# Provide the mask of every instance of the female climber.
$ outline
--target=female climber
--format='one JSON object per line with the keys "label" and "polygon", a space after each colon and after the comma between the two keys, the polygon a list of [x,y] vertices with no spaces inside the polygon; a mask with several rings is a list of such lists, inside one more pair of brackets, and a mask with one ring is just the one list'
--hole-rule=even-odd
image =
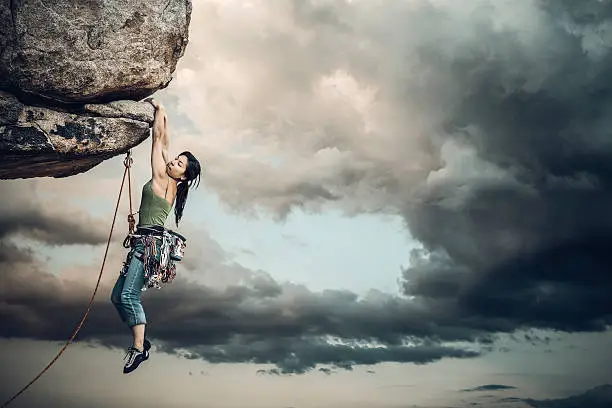
{"label": "female climber", "polygon": [[153,99],[148,100],[155,108],[152,138],[151,163],[152,178],[143,186],[139,211],[139,220],[136,231],[130,238],[129,242],[131,249],[128,254],[122,270],[112,290],[111,299],[123,322],[131,329],[133,336],[133,344],[128,348],[127,361],[122,372],[129,373],[136,369],[141,363],[149,358],[150,342],[145,339],[145,326],[147,322],[141,302],[141,292],[148,287],[156,286],[161,281],[166,283],[172,280],[174,273],[173,262],[168,260],[168,243],[169,231],[164,226],[173,204],[176,226],[181,220],[189,190],[200,176],[200,162],[188,151],[182,152],[172,160],[168,160],[169,135],[167,129],[167,117],[165,108]]}

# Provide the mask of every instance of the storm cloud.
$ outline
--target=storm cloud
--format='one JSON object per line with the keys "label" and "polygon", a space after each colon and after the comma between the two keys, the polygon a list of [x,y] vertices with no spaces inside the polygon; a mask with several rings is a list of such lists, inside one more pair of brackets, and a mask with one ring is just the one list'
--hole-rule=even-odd
{"label": "storm cloud", "polygon": [[[214,287],[179,279],[160,291],[149,290],[144,296],[147,313],[154,322],[147,327],[149,335],[160,351],[182,355],[187,358],[201,358],[212,363],[247,362],[276,365],[280,373],[302,373],[323,364],[350,370],[353,365],[371,365],[387,361],[423,364],[446,358],[468,358],[480,355],[478,348],[443,344],[458,339],[472,339],[478,331],[457,327],[433,327],[428,324],[428,312],[397,298],[382,294],[362,299],[349,291],[327,291],[315,293],[302,286],[277,283],[268,276],[251,272],[251,281]],[[0,337],[62,341],[72,332],[74,324],[84,311],[90,294],[90,284],[83,281],[61,278],[45,272],[43,263],[24,253],[20,256],[0,256],[0,268],[13,272],[4,277],[4,283],[0,289]],[[111,287],[102,285],[92,312],[76,340],[87,340],[111,347],[124,347],[126,330],[108,299]],[[19,248],[5,243],[0,249],[21,253]]]}
{"label": "storm cloud", "polygon": [[58,201],[48,200],[44,200],[37,192],[34,184],[26,182],[19,183],[15,182],[3,181],[0,185],[0,198],[2,206],[0,213],[0,239],[8,237],[19,236],[42,242],[49,245],[63,245],[80,244],[95,245],[103,243],[108,239],[108,233],[105,229],[107,223],[102,223],[82,210],[75,207],[65,200],[60,200],[61,205],[57,205]]}
{"label": "storm cloud", "polygon": [[492,332],[534,327],[567,331],[606,330],[611,322],[612,310],[609,247],[612,229],[611,165],[612,61],[609,44],[612,37],[611,3],[592,0],[582,2],[533,0],[520,2],[481,0],[467,2],[414,0],[385,2],[385,8],[371,2],[307,1],[276,3],[252,2],[248,11],[210,0],[195,18],[199,23],[193,34],[204,40],[189,50],[170,95],[180,100],[178,109],[196,131],[218,130],[216,137],[197,141],[208,163],[207,182],[228,206],[244,213],[271,212],[286,218],[295,207],[310,210],[341,208],[349,214],[378,212],[396,214],[404,218],[408,233],[423,246],[414,252],[402,276],[405,296],[421,298],[431,309],[448,311],[460,327],[478,320],[480,329]]}
{"label": "storm cloud", "polygon": [[605,384],[586,391],[580,394],[571,396],[564,398],[540,400],[532,399],[523,399],[523,401],[533,408],[577,408],[581,407],[602,408],[608,408],[612,406],[612,385]]}
{"label": "storm cloud", "polygon": [[516,389],[516,387],[504,385],[496,384],[486,384],[488,385],[484,385],[473,388],[461,390],[464,392],[471,392],[490,391],[509,390]]}

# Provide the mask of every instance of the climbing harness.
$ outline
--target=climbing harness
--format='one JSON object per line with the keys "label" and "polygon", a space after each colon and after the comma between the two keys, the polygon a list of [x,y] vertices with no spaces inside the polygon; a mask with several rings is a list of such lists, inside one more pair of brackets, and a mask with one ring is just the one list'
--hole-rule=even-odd
{"label": "climbing harness", "polygon": [[128,177],[130,210],[128,217],[129,230],[132,234],[135,224],[133,214],[131,194],[131,179],[130,168],[133,163],[131,154],[131,150],[128,150],[127,155],[123,162],[125,167],[122,181],[118,197],[107,243],[98,279],[94,290],[85,313],[76,328],[73,334],[51,362],[33,379],[19,391],[3,404],[2,408],[6,407],[27,389],[45,373],[57,360],[67,347],[74,339],[80,330],[90,311],[100,283],[107,256],[118,211],[120,201],[126,177]]}
{"label": "climbing harness", "polygon": [[181,235],[162,226],[140,226],[135,233],[129,233],[124,242],[124,246],[132,248],[127,255],[121,271],[121,275],[127,275],[132,258],[135,256],[143,262],[145,283],[142,288],[143,291],[149,288],[161,289],[162,284],[166,284],[171,283],[176,276],[176,267],[175,263],[182,260],[186,246],[186,239]]}

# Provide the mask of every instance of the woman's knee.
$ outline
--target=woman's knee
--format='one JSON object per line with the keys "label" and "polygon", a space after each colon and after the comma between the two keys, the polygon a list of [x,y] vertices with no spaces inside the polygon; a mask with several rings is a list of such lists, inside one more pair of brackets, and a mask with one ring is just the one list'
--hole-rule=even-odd
{"label": "woman's knee", "polygon": [[124,304],[133,304],[140,303],[140,294],[133,291],[129,291],[125,290],[121,292],[120,297],[120,302]]}

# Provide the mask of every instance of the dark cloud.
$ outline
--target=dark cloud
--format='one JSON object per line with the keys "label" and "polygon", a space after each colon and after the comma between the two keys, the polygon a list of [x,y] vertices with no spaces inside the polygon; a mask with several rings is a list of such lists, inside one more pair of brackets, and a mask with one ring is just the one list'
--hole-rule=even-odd
{"label": "dark cloud", "polygon": [[581,394],[565,398],[541,400],[531,399],[523,399],[522,401],[534,408],[608,408],[612,408],[612,385],[607,384],[596,387]]}
{"label": "dark cloud", "polygon": [[0,214],[0,239],[11,236],[18,235],[50,245],[62,245],[81,244],[96,245],[106,242],[109,233],[110,223],[103,223],[71,205],[55,205],[53,201],[45,202],[37,193],[33,183],[22,181],[22,185],[13,182],[3,181],[0,185],[0,203],[2,207]]}
{"label": "dark cloud", "polygon": [[[495,7],[481,10],[483,18],[474,17],[472,29],[478,35],[459,47],[446,31],[439,40],[418,51],[420,69],[428,72],[426,79],[405,91],[411,95],[430,95],[420,101],[419,113],[435,115],[439,132],[430,140],[439,147],[438,163],[405,201],[402,211],[412,235],[426,247],[404,273],[404,290],[407,295],[426,298],[436,307],[453,307],[458,319],[480,320],[481,328],[493,332],[533,327],[572,331],[605,331],[612,322],[612,275],[609,270],[612,235],[612,184],[610,131],[612,108],[612,52],[596,38],[589,42],[586,32],[612,23],[612,9],[603,1],[557,2],[535,1],[541,28],[519,33],[520,21],[504,26],[494,24],[504,16],[495,14]],[[450,24],[456,19],[452,12],[441,8],[432,19]],[[447,98],[442,107],[438,104],[442,96]],[[442,89],[444,84],[453,84],[452,88]],[[531,36],[529,43],[521,35]]]}
{"label": "dark cloud", "polygon": [[507,390],[516,389],[516,387],[512,386],[503,385],[497,384],[486,384],[488,385],[484,385],[473,388],[461,390],[467,392],[494,391],[503,390]]}
{"label": "dark cloud", "polygon": [[[464,348],[445,344],[445,340],[468,339],[478,332],[440,323],[431,326],[432,315],[405,300],[382,294],[363,298],[346,291],[325,291],[316,293],[297,285],[279,285],[270,278],[263,279],[252,272],[254,278],[239,285],[235,284],[218,287],[207,286],[178,279],[161,291],[149,290],[143,297],[149,320],[148,333],[158,350],[181,355],[189,359],[202,359],[214,363],[244,363],[271,364],[276,366],[271,373],[303,373],[324,365],[332,369],[351,370],[354,365],[372,365],[383,362],[398,362],[424,364],[447,358],[471,358],[481,354],[477,347]],[[58,341],[65,340],[84,311],[92,288],[79,281],[64,280],[45,272],[43,265],[28,257],[14,257],[9,261],[2,255],[0,269],[13,271],[4,277],[0,292],[0,336]],[[110,287],[104,286],[99,290],[94,309],[76,340],[90,340],[108,347],[126,347],[129,336],[108,299]]]}
{"label": "dark cloud", "polygon": [[35,261],[34,252],[30,249],[25,248],[21,248],[16,245],[8,240],[0,239],[0,263],[10,265],[17,263],[29,263]]}
{"label": "dark cloud", "polygon": [[320,367],[318,371],[323,373],[329,375],[335,372],[336,371],[329,369],[331,368],[324,367]]}
{"label": "dark cloud", "polygon": [[[439,344],[424,344],[396,346],[392,345],[382,345],[382,347],[369,347],[351,339],[343,339],[353,344],[345,345],[334,345],[319,336],[310,336],[301,333],[293,336],[275,336],[249,335],[251,336],[235,335],[219,344],[203,345],[194,345],[189,348],[188,358],[200,358],[213,363],[237,363],[275,364],[278,368],[273,372],[283,374],[304,373],[313,369],[318,365],[330,365],[336,368],[350,371],[354,365],[372,365],[384,362],[426,364],[445,358],[467,358],[479,356],[477,352],[451,347],[446,347]],[[164,350],[171,351],[175,348],[182,347],[181,343],[165,342]]]}
{"label": "dark cloud", "polygon": [[[464,44],[457,44],[450,31],[439,33],[442,37],[417,50],[420,70],[429,74],[420,83],[404,88],[406,95],[420,95],[418,110],[424,115],[436,113],[436,125],[444,129],[431,142],[439,147],[438,164],[407,199],[402,211],[412,234],[427,250],[415,253],[412,265],[404,272],[404,290],[407,295],[427,298],[437,308],[453,307],[458,319],[480,320],[482,329],[494,331],[528,327],[538,327],[572,331],[603,330],[612,322],[612,275],[608,269],[612,226],[611,162],[612,154],[609,133],[612,103],[612,55],[607,48],[599,48],[603,54],[596,57],[585,49],[585,41],[576,32],[600,21],[611,22],[612,10],[601,2],[587,1],[578,3],[538,2],[542,21],[547,23],[533,38],[544,37],[552,41],[533,54],[534,44],[522,41],[512,27],[503,30],[493,24],[498,15],[482,10],[487,19],[475,17],[469,29],[479,34]],[[425,21],[452,24],[456,19],[451,10],[424,8],[419,12]],[[441,97],[447,98],[444,104],[445,116],[439,115]],[[563,22],[561,17],[576,27],[572,32]],[[544,67],[536,59],[550,60],[550,66]]]}

